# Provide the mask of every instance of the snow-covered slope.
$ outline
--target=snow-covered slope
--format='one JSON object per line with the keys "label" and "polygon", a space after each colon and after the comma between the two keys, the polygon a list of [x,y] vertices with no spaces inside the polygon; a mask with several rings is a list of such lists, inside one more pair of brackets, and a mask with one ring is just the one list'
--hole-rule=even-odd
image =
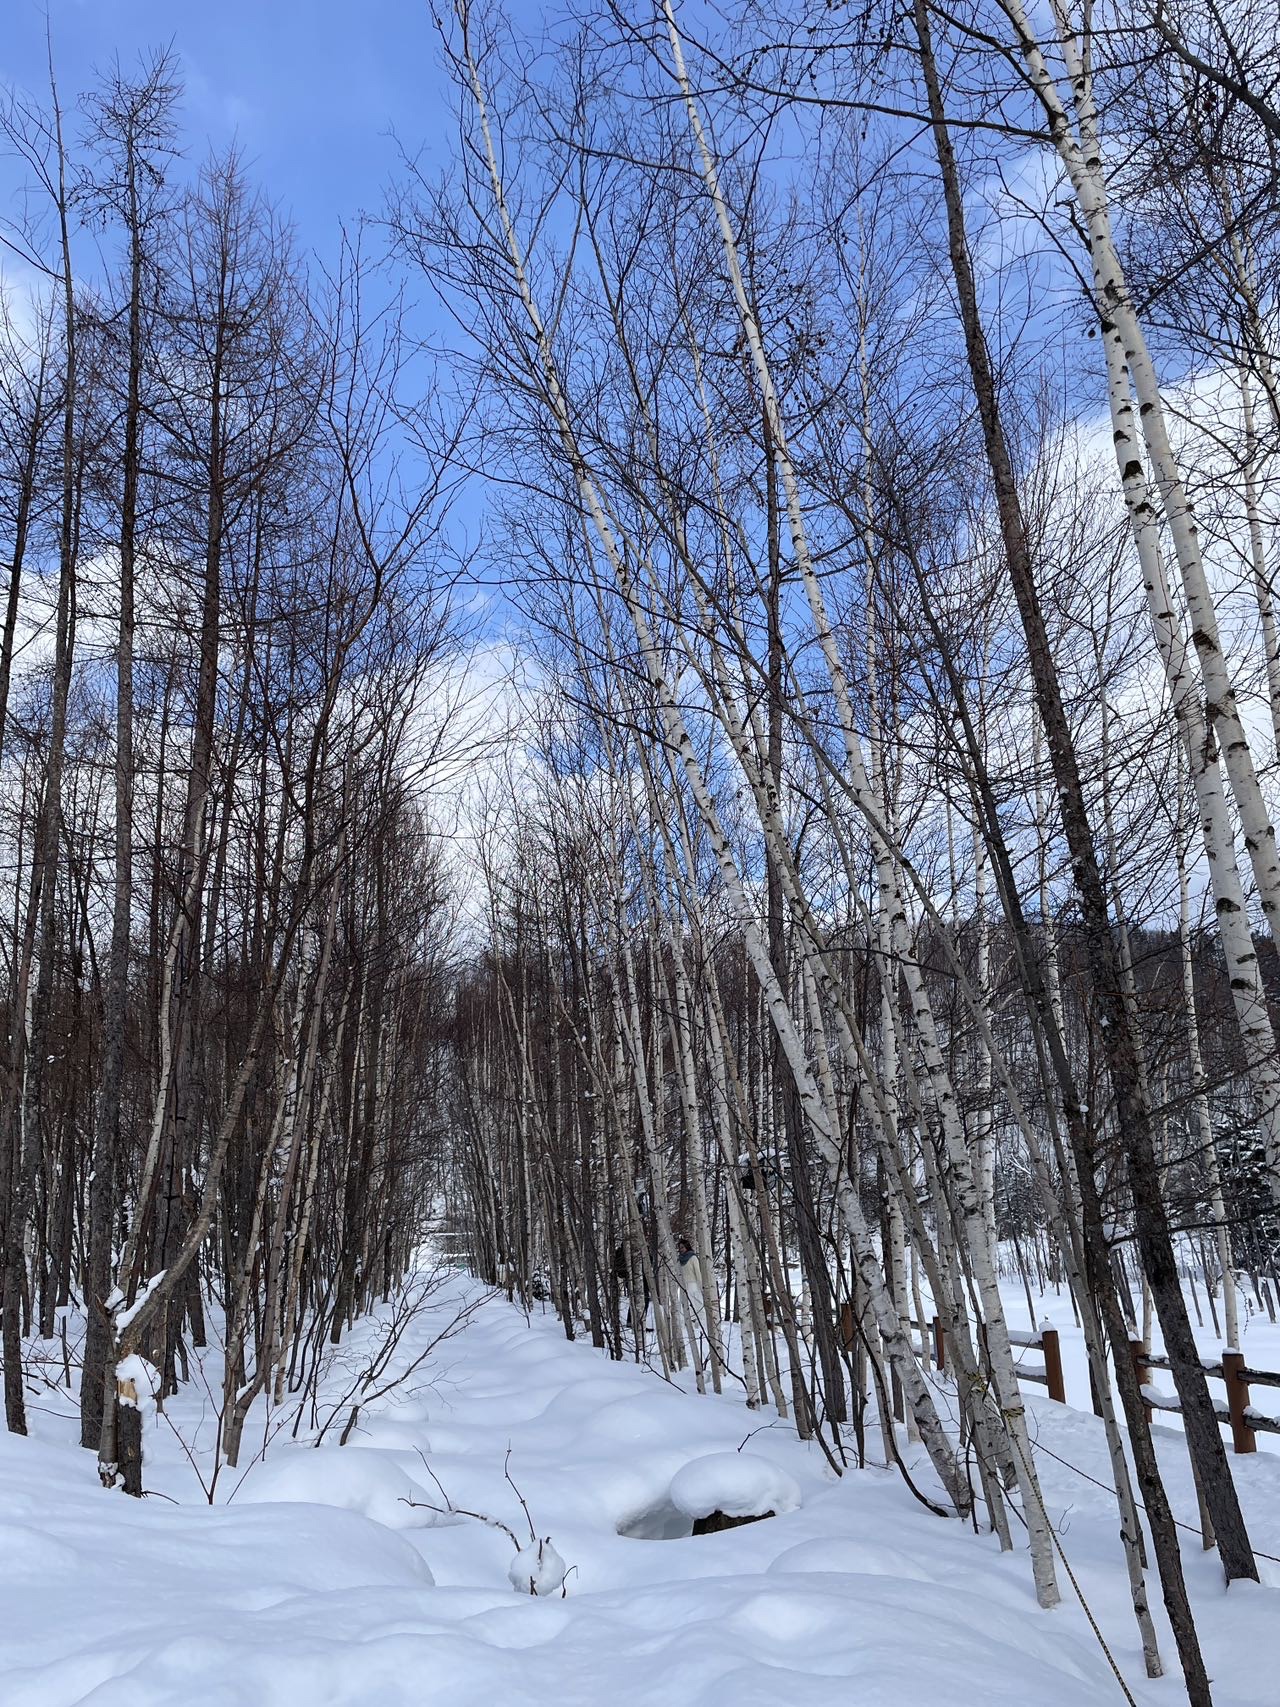
{"label": "snow-covered slope", "polygon": [[[69,1402],[45,1393],[36,1440],[0,1436],[0,1702],[10,1707],[397,1707],[550,1704],[560,1707],[777,1707],[781,1705],[1090,1707],[1124,1697],[1077,1603],[1039,1612],[1025,1558],[925,1512],[894,1473],[876,1469],[836,1479],[820,1454],[731,1395],[703,1399],[565,1339],[551,1320],[531,1322],[500,1298],[484,1303],[464,1331],[358,1419],[348,1445],[309,1449],[279,1431],[243,1479],[223,1473],[209,1505],[186,1452],[203,1468],[212,1431],[209,1399],[175,1401],[170,1422],[148,1420],[148,1484],[158,1495],[139,1503],[99,1488],[91,1455],[75,1449]],[[1085,1478],[1106,1473],[1095,1420],[1043,1401],[1036,1410],[1044,1478],[1066,1554],[1128,1684],[1141,1703],[1177,1703],[1179,1684],[1144,1680],[1125,1598],[1110,1497]],[[1276,1701],[1280,1662],[1280,1592],[1273,1588],[1220,1589],[1216,1567],[1189,1534],[1187,1556],[1220,1707],[1259,1707]],[[742,1448],[755,1462],[743,1471],[758,1491],[769,1480],[799,1507],[725,1533],[694,1537],[671,1486],[697,1460]],[[1239,1468],[1256,1544],[1280,1556],[1280,1457],[1259,1455]],[[569,1569],[564,1597],[516,1594],[507,1574],[532,1530]],[[474,1286],[452,1279],[396,1352],[404,1369]],[[1172,1432],[1162,1442],[1180,1517],[1195,1515],[1181,1442]]]}

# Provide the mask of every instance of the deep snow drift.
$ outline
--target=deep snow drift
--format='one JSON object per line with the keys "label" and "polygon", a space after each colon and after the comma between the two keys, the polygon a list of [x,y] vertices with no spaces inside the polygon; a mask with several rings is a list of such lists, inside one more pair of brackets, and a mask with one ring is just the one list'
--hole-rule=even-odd
{"label": "deep snow drift", "polygon": [[[1026,1558],[924,1511],[894,1472],[873,1469],[836,1479],[819,1452],[733,1395],[702,1398],[563,1338],[558,1326],[491,1297],[401,1385],[362,1411],[345,1446],[335,1426],[317,1451],[260,1417],[244,1462],[272,1435],[261,1460],[219,1479],[209,1505],[196,1470],[208,1475],[213,1403],[197,1381],[146,1429],[148,1499],[139,1503],[99,1488],[92,1455],[76,1448],[71,1396],[48,1388],[32,1401],[38,1438],[0,1437],[0,1703],[7,1707],[397,1707],[550,1704],[926,1707],[1087,1707],[1124,1698],[1063,1572],[1064,1605],[1050,1614],[1037,1610]],[[1130,1689],[1142,1704],[1183,1700],[1178,1681],[1146,1682],[1126,1598],[1112,1503],[1100,1430],[1092,1416],[1032,1397],[1045,1492],[1067,1556]],[[1272,1707],[1280,1690],[1280,1588],[1223,1587],[1191,1532],[1185,1552],[1219,1707]],[[1234,1460],[1256,1547],[1280,1557],[1280,1455]],[[454,1276],[404,1335],[390,1371],[405,1370],[478,1287]],[[778,1516],[719,1534],[689,1536],[690,1518],[712,1495],[777,1510]],[[1157,1428],[1177,1514],[1191,1524],[1196,1511],[1180,1437]],[[335,1405],[380,1329],[374,1320],[359,1326],[326,1378]],[[535,1598],[512,1587],[533,1574],[544,1592]]]}

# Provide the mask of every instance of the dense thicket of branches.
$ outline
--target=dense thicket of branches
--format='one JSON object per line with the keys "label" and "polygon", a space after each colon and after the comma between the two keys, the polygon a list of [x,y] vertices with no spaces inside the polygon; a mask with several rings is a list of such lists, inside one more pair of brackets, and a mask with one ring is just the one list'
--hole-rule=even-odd
{"label": "dense thicket of branches", "polygon": [[187,1371],[189,1347],[204,1344],[209,1301],[226,1314],[221,1450],[234,1464],[248,1407],[260,1392],[303,1386],[322,1342],[406,1273],[434,1194],[445,898],[417,779],[439,737],[424,691],[452,644],[447,585],[438,568],[438,468],[408,488],[396,447],[427,442],[428,409],[400,406],[404,361],[395,303],[370,311],[356,247],[345,245],[333,277],[312,278],[286,229],[232,155],[194,167],[181,158],[174,65],[162,54],[134,74],[112,73],[72,113],[14,95],[0,117],[29,187],[24,211],[4,239],[44,284],[8,302],[0,329],[0,551],[8,576],[1,663],[0,1205],[6,1422],[26,1429],[25,1336],[52,1336],[69,1303],[83,1310],[82,1441],[137,1491],[136,1408],[126,1402],[158,1372],[161,1399]]}
{"label": "dense thicket of branches", "polygon": [[[1275,503],[1276,51],[1258,10],[1175,7],[849,6],[746,0],[716,24],[669,1],[588,6],[537,51],[489,5],[457,0],[443,32],[459,95],[459,160],[447,185],[412,184],[393,213],[397,240],[474,334],[466,359],[490,404],[475,454],[506,482],[502,546],[541,646],[528,759],[486,818],[487,951],[458,994],[456,1209],[479,1268],[618,1355],[647,1355],[789,1413],[836,1458],[867,1450],[863,1406],[875,1394],[887,1453],[894,1407],[921,1440],[954,1509],[982,1508],[1007,1543],[1024,1520],[1041,1602],[1058,1598],[1057,1571],[1000,1286],[1062,1277],[1081,1321],[1112,1456],[1132,1595],[1151,1672],[1161,1666],[1145,1589],[1148,1541],[1192,1700],[1209,1700],[1169,1505],[1146,1428],[1130,1342],[1161,1328],[1198,1481],[1228,1578],[1257,1573],[1188,1313],[1201,1277],[1225,1344],[1238,1341],[1239,1289],[1274,1311],[1280,1178],[1277,965]],[[955,1384],[940,1390],[921,1326],[934,1310],[944,1322]]]}

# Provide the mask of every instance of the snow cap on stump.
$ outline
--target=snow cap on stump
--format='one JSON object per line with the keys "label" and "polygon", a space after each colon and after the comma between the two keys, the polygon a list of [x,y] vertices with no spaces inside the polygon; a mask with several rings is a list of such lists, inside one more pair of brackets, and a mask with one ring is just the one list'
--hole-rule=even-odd
{"label": "snow cap on stump", "polygon": [[669,1496],[672,1504],[686,1516],[696,1521],[720,1513],[729,1518],[761,1517],[796,1510],[801,1504],[800,1487],[788,1473],[764,1458],[746,1453],[725,1452],[706,1455],[683,1466],[671,1481]]}

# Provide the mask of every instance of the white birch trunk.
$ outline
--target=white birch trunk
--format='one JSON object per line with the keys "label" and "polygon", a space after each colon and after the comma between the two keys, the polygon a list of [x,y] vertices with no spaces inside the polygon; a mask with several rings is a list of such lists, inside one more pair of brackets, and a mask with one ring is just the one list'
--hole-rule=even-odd
{"label": "white birch trunk", "polygon": [[[1280,941],[1280,857],[1226,660],[1194,514],[1170,437],[1161,388],[1113,238],[1103,156],[1090,69],[1063,0],[1052,0],[1059,42],[1071,88],[1070,104],[1063,98],[1020,0],[1000,0],[1027,68],[1030,84],[1048,116],[1050,134],[1070,181],[1085,224],[1098,311],[1108,352],[1109,390],[1117,459],[1136,536],[1154,525],[1156,513],[1138,447],[1145,446],[1181,576],[1204,695],[1206,718],[1222,753],[1260,900],[1274,938]],[[1137,401],[1140,438],[1134,431],[1132,405],[1126,414],[1117,407],[1131,386]]]}

